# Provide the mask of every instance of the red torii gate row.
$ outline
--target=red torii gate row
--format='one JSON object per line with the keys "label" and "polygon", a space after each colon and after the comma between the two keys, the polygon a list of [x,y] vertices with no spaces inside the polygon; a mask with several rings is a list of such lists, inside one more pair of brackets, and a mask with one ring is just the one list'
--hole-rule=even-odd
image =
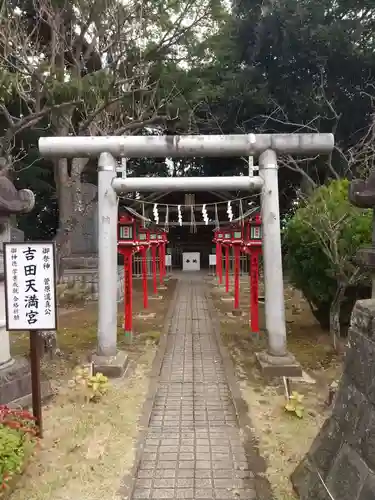
{"label": "red torii gate row", "polygon": [[242,224],[224,228],[218,228],[214,230],[214,237],[213,241],[216,245],[216,271],[220,285],[223,281],[223,248],[225,252],[224,268],[225,266],[225,287],[227,294],[229,291],[229,270],[230,266],[229,253],[229,249],[233,247],[234,253],[234,309],[239,310],[240,290],[240,260],[241,252],[250,256],[250,324],[252,333],[259,333],[259,256],[262,250],[262,241],[261,218],[259,213]]}
{"label": "red torii gate row", "polygon": [[[165,264],[166,248],[168,241],[166,231],[158,229],[148,229],[128,213],[119,216],[118,229],[118,253],[124,256],[124,327],[125,335],[132,337],[133,323],[132,258],[134,254],[140,253],[142,261],[143,307],[148,308],[147,250],[151,249],[152,263],[153,294],[157,295],[157,252],[159,257],[159,275],[160,285],[163,285],[163,281],[166,274]],[[225,282],[226,292],[229,292],[229,249],[233,248],[235,257],[234,264],[234,309],[239,310],[240,290],[240,256],[242,252],[250,256],[250,324],[252,333],[259,333],[259,256],[262,244],[261,237],[261,219],[259,214],[244,222],[243,224],[225,228],[218,228],[214,230],[214,241],[216,245],[216,269],[220,285],[223,280],[223,265],[222,254],[225,250]]]}
{"label": "red torii gate row", "polygon": [[140,252],[142,257],[143,306],[146,310],[148,307],[148,287],[147,264],[146,258],[148,249],[150,248],[152,259],[153,293],[157,295],[157,252],[159,252],[159,275],[160,285],[163,285],[164,278],[166,274],[165,262],[166,248],[168,241],[166,232],[158,229],[149,229],[137,223],[136,219],[128,214],[125,214],[119,217],[118,228],[118,253],[123,255],[124,259],[124,327],[125,335],[131,337],[133,328],[133,319],[132,258],[133,254]]}

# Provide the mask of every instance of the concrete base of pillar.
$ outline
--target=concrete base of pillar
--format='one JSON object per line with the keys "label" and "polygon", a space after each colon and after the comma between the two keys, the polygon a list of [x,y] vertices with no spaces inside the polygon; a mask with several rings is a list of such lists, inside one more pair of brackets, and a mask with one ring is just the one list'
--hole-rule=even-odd
{"label": "concrete base of pillar", "polygon": [[233,297],[229,296],[223,296],[225,297],[221,297],[220,300],[223,302],[231,302],[229,301],[233,302]]}
{"label": "concrete base of pillar", "polygon": [[124,330],[125,341],[127,344],[131,344],[133,340],[133,331],[130,331]]}
{"label": "concrete base of pillar", "polygon": [[223,293],[227,292],[226,291],[225,285],[220,284],[216,284],[218,285],[215,285],[215,289],[220,292]]}
{"label": "concrete base of pillar", "polygon": [[135,317],[138,319],[147,320],[155,319],[154,318],[156,317],[156,313],[139,312]]}
{"label": "concrete base of pillar", "polygon": [[[30,406],[32,401],[31,396],[31,373],[29,363],[27,359],[21,357],[13,360],[13,362],[0,370],[0,404],[6,404],[10,406],[22,407],[26,407]],[[44,380],[41,382],[42,398],[44,400],[52,395],[51,387],[48,381]]]}
{"label": "concrete base of pillar", "polygon": [[123,351],[118,351],[116,356],[100,356],[94,353],[92,357],[93,369],[93,374],[100,373],[110,378],[117,378],[121,377],[124,373],[127,367],[128,363],[128,355]]}
{"label": "concrete base of pillar", "polygon": [[238,309],[234,309],[232,312],[232,315],[235,317],[241,317],[243,313],[242,310]]}
{"label": "concrete base of pillar", "polygon": [[256,353],[256,358],[261,371],[264,376],[269,377],[302,377],[302,369],[299,363],[291,353],[288,353],[284,356],[274,356],[264,351],[262,352]]}

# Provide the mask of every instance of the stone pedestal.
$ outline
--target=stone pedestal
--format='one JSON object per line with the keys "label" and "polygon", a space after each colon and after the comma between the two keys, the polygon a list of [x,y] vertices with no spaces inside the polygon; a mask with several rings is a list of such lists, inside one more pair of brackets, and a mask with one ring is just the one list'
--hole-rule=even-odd
{"label": "stone pedestal", "polygon": [[163,298],[163,296],[161,295],[152,295],[148,297],[149,301],[162,300]]}
{"label": "stone pedestal", "polygon": [[243,311],[240,309],[233,309],[232,312],[232,316],[237,317],[241,317],[243,315]]}
{"label": "stone pedestal", "polygon": [[302,377],[302,369],[300,365],[292,354],[288,353],[284,356],[273,356],[265,351],[256,353],[256,358],[261,371],[264,376],[269,378],[276,377]]}
{"label": "stone pedestal", "polygon": [[[0,368],[0,404],[7,404],[11,402],[15,403],[17,401],[24,399],[31,399],[31,380],[30,367],[28,361],[22,357],[17,359],[11,359],[9,363]],[[29,404],[27,400],[26,405]]]}
{"label": "stone pedestal", "polygon": [[120,377],[124,374],[126,369],[128,365],[128,355],[122,351],[118,351],[116,356],[100,356],[94,353],[92,357],[93,369],[93,374],[100,373],[110,378],[116,378]]}

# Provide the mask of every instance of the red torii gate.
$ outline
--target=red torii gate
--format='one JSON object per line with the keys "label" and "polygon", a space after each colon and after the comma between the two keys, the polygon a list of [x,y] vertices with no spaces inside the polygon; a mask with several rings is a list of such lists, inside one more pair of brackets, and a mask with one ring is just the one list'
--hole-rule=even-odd
{"label": "red torii gate", "polygon": [[251,330],[254,334],[259,332],[259,257],[262,251],[262,233],[261,218],[259,214],[256,214],[255,216],[245,222],[245,236],[242,251],[250,256],[250,268],[249,272],[250,276],[250,320]]}
{"label": "red torii gate", "polygon": [[157,293],[157,285],[156,252],[159,247],[159,266],[160,282],[162,285],[165,274],[165,264],[162,260],[166,253],[165,248],[168,242],[165,231],[149,229],[139,224],[135,218],[128,213],[119,216],[118,227],[118,253],[122,254],[124,258],[124,328],[125,334],[131,336],[133,327],[133,291],[132,282],[133,274],[132,255],[140,251],[142,258],[143,305],[146,310],[148,307],[148,287],[147,264],[147,251],[151,246],[152,256],[152,266],[154,289],[154,293]]}
{"label": "red torii gate", "polygon": [[233,247],[234,253],[234,309],[239,310],[240,288],[240,262],[241,252],[250,256],[250,266],[249,270],[250,284],[250,324],[252,333],[259,333],[259,256],[262,250],[261,217],[258,213],[243,224],[238,224],[234,225],[230,228],[218,228],[214,230],[214,237],[213,241],[216,246],[216,273],[220,284],[222,285],[223,247],[225,251],[225,286],[226,292],[229,292],[229,249]]}

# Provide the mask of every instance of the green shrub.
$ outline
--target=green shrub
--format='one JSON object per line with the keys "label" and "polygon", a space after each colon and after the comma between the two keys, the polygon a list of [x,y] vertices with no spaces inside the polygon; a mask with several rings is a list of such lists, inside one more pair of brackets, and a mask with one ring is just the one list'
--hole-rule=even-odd
{"label": "green shrub", "polygon": [[295,287],[302,291],[318,321],[324,326],[329,326],[329,311],[340,281],[346,286],[346,300],[348,300],[348,290],[352,287],[358,287],[358,281],[351,280],[357,267],[353,259],[358,249],[371,244],[372,218],[372,211],[355,208],[349,201],[348,196],[349,180],[343,179],[318,188],[308,199],[303,201],[292,217],[287,221],[284,229],[285,263],[288,276]]}
{"label": "green shrub", "polygon": [[17,430],[6,427],[7,426],[0,425],[0,481],[2,482],[8,478],[11,474],[20,473],[24,462],[25,452],[23,445],[23,437]]}
{"label": "green shrub", "polygon": [[29,412],[20,410],[14,410],[4,406],[0,406],[0,497],[1,491],[5,490],[9,487],[9,483],[14,476],[21,473],[29,456],[31,455],[37,441],[36,434],[36,428],[33,417]]}

